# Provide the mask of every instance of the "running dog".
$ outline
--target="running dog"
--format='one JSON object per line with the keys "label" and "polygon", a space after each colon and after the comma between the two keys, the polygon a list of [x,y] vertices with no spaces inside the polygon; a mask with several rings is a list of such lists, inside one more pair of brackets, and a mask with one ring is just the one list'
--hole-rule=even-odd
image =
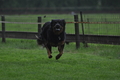
{"label": "running dog", "polygon": [[51,58],[52,58],[52,47],[58,47],[59,54],[56,56],[56,60],[57,60],[61,57],[63,53],[63,49],[64,49],[66,37],[65,28],[66,23],[64,19],[54,19],[56,20],[51,20],[51,22],[47,22],[43,25],[42,30],[40,34],[41,35],[36,36],[37,40],[37,42],[38,44],[43,46],[47,49],[48,57]]}

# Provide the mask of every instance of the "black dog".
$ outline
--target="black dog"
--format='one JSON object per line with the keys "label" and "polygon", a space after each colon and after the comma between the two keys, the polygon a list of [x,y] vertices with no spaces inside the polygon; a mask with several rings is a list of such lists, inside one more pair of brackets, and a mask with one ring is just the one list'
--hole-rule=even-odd
{"label": "black dog", "polygon": [[51,52],[52,47],[58,47],[59,54],[56,56],[56,59],[58,59],[62,56],[65,43],[66,36],[65,29],[65,25],[66,23],[64,19],[59,19],[55,20],[50,21],[52,22],[47,22],[43,25],[41,34],[39,36],[35,36],[37,37],[37,41],[39,45],[44,45],[42,46],[46,47],[49,59],[50,58],[52,58],[52,50]]}

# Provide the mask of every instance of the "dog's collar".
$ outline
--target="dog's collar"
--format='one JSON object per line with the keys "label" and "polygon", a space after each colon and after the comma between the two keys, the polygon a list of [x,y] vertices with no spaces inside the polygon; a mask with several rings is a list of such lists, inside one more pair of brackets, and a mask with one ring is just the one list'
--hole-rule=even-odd
{"label": "dog's collar", "polygon": [[58,39],[61,40],[61,37],[59,35]]}

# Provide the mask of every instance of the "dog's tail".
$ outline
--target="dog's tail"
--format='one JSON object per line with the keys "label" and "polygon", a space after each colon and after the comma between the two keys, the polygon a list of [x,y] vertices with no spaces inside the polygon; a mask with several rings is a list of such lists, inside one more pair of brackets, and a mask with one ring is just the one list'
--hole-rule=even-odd
{"label": "dog's tail", "polygon": [[34,36],[38,39],[40,38],[36,35]]}
{"label": "dog's tail", "polygon": [[35,35],[35,36],[37,39],[37,44],[39,45],[43,45],[43,41],[41,36],[39,36]]}

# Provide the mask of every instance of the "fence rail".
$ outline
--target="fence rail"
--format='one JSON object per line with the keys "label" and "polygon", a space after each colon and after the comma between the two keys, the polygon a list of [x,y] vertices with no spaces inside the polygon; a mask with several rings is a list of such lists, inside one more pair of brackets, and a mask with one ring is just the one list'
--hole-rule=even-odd
{"label": "fence rail", "polygon": [[[86,42],[89,43],[96,43],[105,44],[109,44],[120,45],[120,36],[116,36],[102,35],[84,35],[85,39]],[[13,31],[15,32],[11,31],[6,31],[5,34],[5,38],[9,38],[24,39],[31,39],[36,40],[35,34],[36,35],[39,33],[35,32],[21,32]],[[75,34],[67,34],[66,41],[69,42],[76,42]],[[83,39],[83,35],[81,34],[79,35],[80,39],[79,38],[80,42],[81,42],[85,41]],[[0,31],[0,38],[2,38],[2,31]]]}
{"label": "fence rail", "polygon": [[[70,23],[78,23],[91,24],[120,24],[120,21],[115,22],[117,21],[113,22],[81,22],[77,21],[79,22],[66,22],[67,24]],[[20,24],[43,24],[45,23],[40,23],[28,22],[14,22],[4,21],[0,21],[0,23],[7,23]]]}
{"label": "fence rail", "polygon": [[[34,39],[32,40],[36,39],[35,35],[39,35],[39,34],[41,31],[41,26],[43,23],[41,21],[41,17],[38,17],[38,22],[34,23],[32,23],[26,22],[28,23],[22,22],[9,22],[5,21],[5,17],[3,15],[1,18],[2,22],[1,20],[0,22],[2,25],[2,31],[0,31],[0,38],[2,38],[2,42],[5,42],[6,40],[6,38],[10,38],[23,39]],[[79,48],[80,44],[79,43],[81,42],[85,44],[88,43],[94,43],[105,44],[109,44],[120,45],[120,36],[103,35],[88,35],[84,34],[84,28],[83,24],[88,23],[89,24],[120,24],[120,22],[94,22],[96,23],[92,22],[83,22],[83,20],[81,20],[81,22],[79,22],[78,17],[78,15],[74,15],[74,21],[76,22],[65,22],[68,23],[74,23],[75,25],[75,34],[67,34],[66,41],[69,42],[76,42],[76,48]],[[5,23],[10,23],[14,24],[12,23],[19,24],[38,24],[38,32],[26,32],[10,31],[5,31]],[[82,34],[79,34],[79,23],[80,23],[82,24]],[[83,13],[80,13],[81,15]],[[81,16],[82,19],[82,15]]]}

